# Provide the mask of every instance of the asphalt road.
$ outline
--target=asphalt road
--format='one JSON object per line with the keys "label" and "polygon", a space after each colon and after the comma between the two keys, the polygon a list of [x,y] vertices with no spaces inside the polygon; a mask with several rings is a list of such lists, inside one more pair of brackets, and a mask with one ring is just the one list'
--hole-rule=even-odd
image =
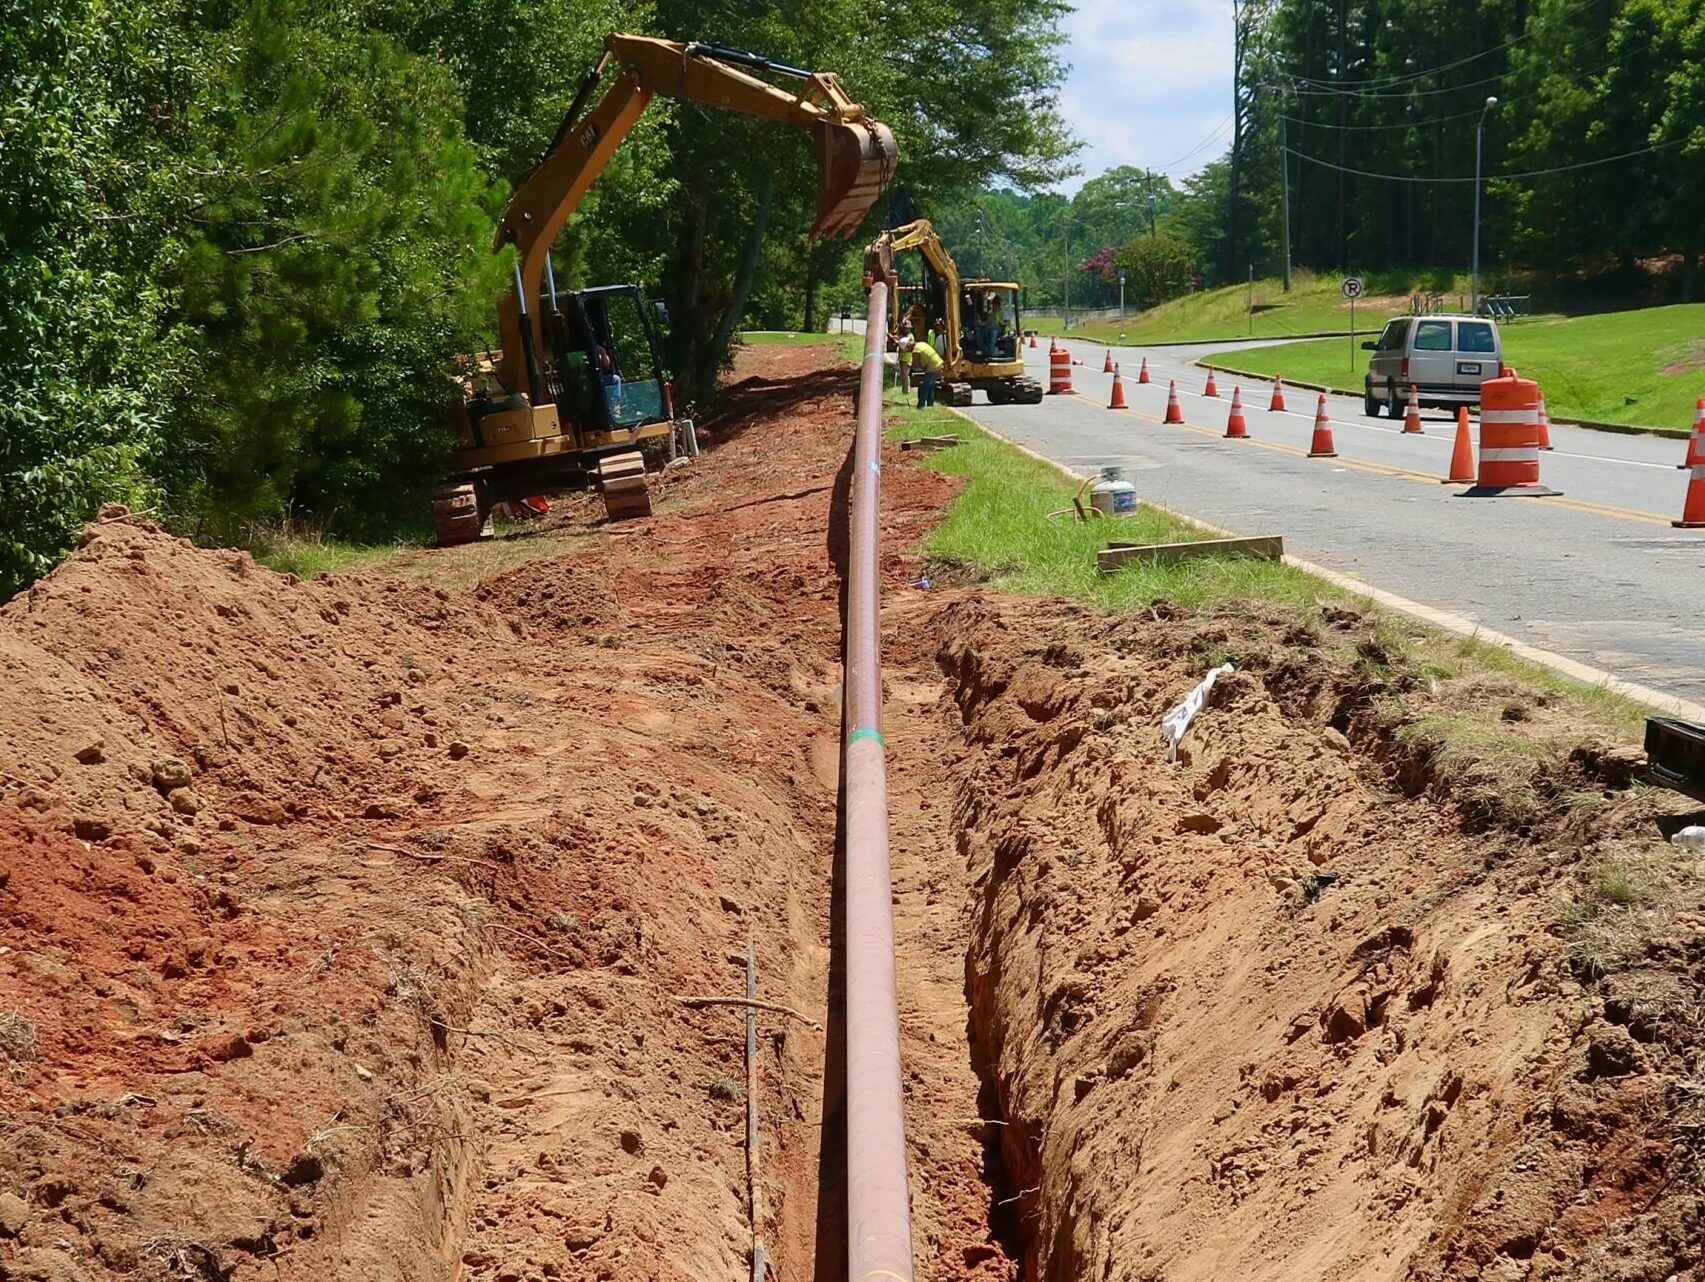
{"label": "asphalt road", "polygon": [[[1464,498],[1461,486],[1445,486],[1455,425],[1442,411],[1423,412],[1423,435],[1402,435],[1400,421],[1364,418],[1359,398],[1326,397],[1338,459],[1308,459],[1318,393],[1287,389],[1287,412],[1269,412],[1270,383],[1243,387],[1250,441],[1222,439],[1236,377],[1219,376],[1219,399],[1203,397],[1204,371],[1189,362],[1206,348],[1116,348],[1130,410],[1108,410],[1112,376],[1102,373],[1105,347],[1075,346],[1074,395],[1050,396],[1036,406],[988,406],[981,397],[967,413],[1009,439],[1083,474],[1108,463],[1121,465],[1141,496],[1239,534],[1284,534],[1289,553],[1433,609],[1448,611],[1525,642],[1687,701],[1705,705],[1705,531],[1677,531],[1669,523],[1680,515],[1688,474],[1678,468],[1686,441],[1552,426],[1553,450],[1542,455],[1541,480],[1564,495],[1557,498]],[[1177,379],[1185,425],[1162,425],[1169,379]],[[1049,381],[1046,345],[1025,353],[1033,376]],[[1152,382],[1139,386],[1136,371],[1146,355]]]}

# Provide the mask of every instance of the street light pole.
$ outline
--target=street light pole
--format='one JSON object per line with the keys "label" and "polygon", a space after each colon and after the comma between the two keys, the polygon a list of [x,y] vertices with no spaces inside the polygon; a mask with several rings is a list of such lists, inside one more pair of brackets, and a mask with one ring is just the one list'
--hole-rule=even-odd
{"label": "street light pole", "polygon": [[1483,137],[1486,114],[1499,102],[1495,96],[1489,96],[1485,101],[1485,105],[1477,124],[1476,137],[1476,165],[1474,191],[1473,249],[1471,287],[1471,314],[1478,315],[1481,206],[1481,186]]}
{"label": "street light pole", "polygon": [[1069,332],[1070,327],[1069,280],[1069,222],[1062,222],[1062,279],[1063,301],[1063,329]]}
{"label": "street light pole", "polygon": [[1280,132],[1280,154],[1282,175],[1283,283],[1284,292],[1289,293],[1292,287],[1292,260],[1289,203],[1287,122],[1284,113],[1284,106],[1281,101],[1279,122]]}

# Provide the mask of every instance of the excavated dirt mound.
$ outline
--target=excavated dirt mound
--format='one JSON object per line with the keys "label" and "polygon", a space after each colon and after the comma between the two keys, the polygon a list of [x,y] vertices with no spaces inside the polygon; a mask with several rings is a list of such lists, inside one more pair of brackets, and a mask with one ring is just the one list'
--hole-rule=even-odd
{"label": "excavated dirt mound", "polygon": [[[1483,826],[1481,816],[1395,789],[1385,743],[1356,744],[1328,723],[1356,702],[1358,677],[1298,633],[1276,662],[1261,658],[1286,621],[1243,606],[1196,618],[1126,617],[977,599],[953,607],[941,621],[941,658],[972,755],[956,789],[956,820],[976,888],[968,975],[976,1049],[1002,1111],[1002,1149],[1031,1279],[1667,1278],[1697,1261],[1701,1238],[1698,1170],[1677,1142],[1676,1110],[1691,1099],[1698,1035],[1647,987],[1618,999],[1613,982],[1585,985],[1560,927],[1560,897],[1600,847],[1659,837],[1638,822],[1672,801],[1621,793],[1573,826],[1555,822],[1527,835]],[[1157,732],[1162,715],[1202,677],[1205,653],[1256,656],[1255,669],[1223,677],[1189,734],[1179,765],[1168,765]],[[1650,940],[1643,968],[1667,973],[1672,994],[1697,994],[1705,938]]]}

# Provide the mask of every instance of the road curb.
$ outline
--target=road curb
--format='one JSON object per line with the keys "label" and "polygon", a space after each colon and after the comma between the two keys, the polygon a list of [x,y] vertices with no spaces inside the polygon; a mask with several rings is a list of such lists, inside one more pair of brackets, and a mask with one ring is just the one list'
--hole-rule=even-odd
{"label": "road curb", "polygon": [[[1345,574],[1286,553],[1283,562],[1351,594],[1451,634],[1499,646],[1525,660],[1588,687],[1603,688],[1657,712],[1705,723],[1705,704],[1694,703],[1638,683],[1626,681],[1605,670],[1535,646],[1486,627],[1465,616],[1418,603]],[[955,407],[943,408],[1022,454],[1057,471],[1074,484],[1089,479],[1070,468],[1008,438]],[[1141,502],[1217,537],[1237,537],[1239,533],[1210,523],[1144,497]]]}
{"label": "road curb", "polygon": [[[1553,417],[1549,420],[1553,426],[1568,426],[1623,435],[1656,437],[1662,439],[1684,439],[1690,434],[1691,428],[1666,428],[1608,423],[1592,420]],[[1355,397],[1363,395],[1361,390],[1326,385],[1287,378],[1284,386]],[[1252,371],[1214,362],[1212,368],[1216,371],[1241,377],[1269,381],[1273,378],[1272,374]],[[1200,360],[1192,360],[1190,364],[1202,368],[1209,368]]]}

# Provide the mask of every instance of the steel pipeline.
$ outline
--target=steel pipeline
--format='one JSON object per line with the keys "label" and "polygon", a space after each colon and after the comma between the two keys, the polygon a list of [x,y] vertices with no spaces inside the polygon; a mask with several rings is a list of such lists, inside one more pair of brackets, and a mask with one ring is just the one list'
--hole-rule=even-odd
{"label": "steel pipeline", "polygon": [[[845,847],[845,1012],[849,1282],[912,1282],[913,1274],[897,1006],[884,741],[881,730],[879,568],[880,456],[886,326],[868,325],[857,409],[849,514],[843,688],[843,831]],[[887,284],[878,281],[870,290],[866,316],[887,316]]]}

